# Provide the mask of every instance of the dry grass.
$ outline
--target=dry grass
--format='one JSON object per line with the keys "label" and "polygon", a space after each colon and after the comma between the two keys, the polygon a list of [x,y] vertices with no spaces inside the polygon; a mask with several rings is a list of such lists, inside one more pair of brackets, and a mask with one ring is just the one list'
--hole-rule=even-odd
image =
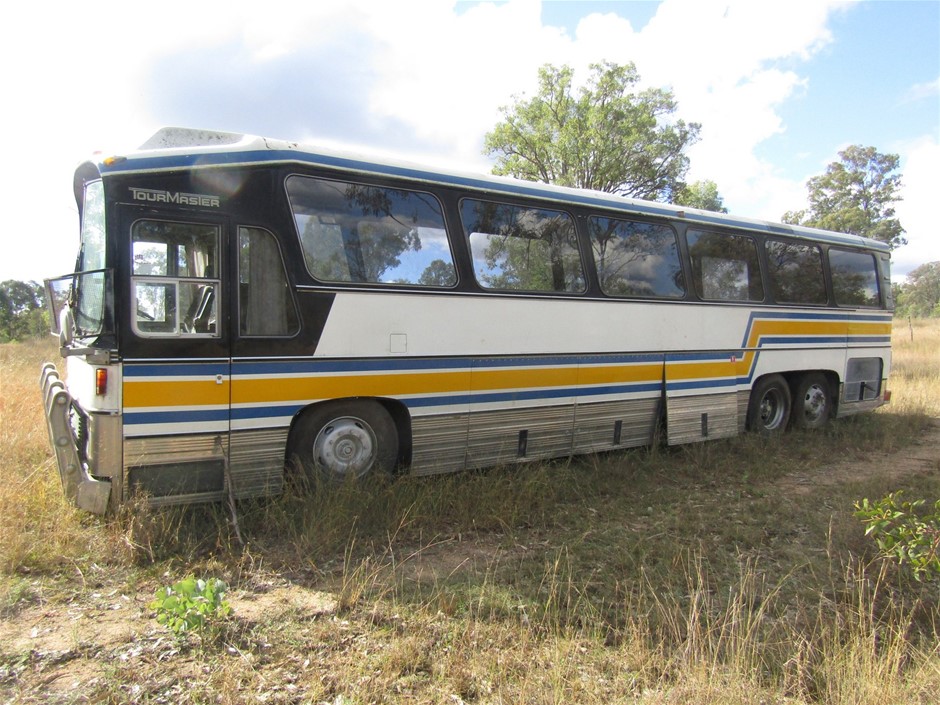
{"label": "dry grass", "polygon": [[892,336],[893,352],[893,363],[889,387],[892,391],[892,411],[900,414],[911,413],[927,414],[936,417],[940,416],[940,326],[937,319],[912,321],[899,320],[895,322]]}
{"label": "dry grass", "polygon": [[[0,695],[14,702],[526,703],[563,702],[851,704],[931,703],[940,687],[937,585],[921,585],[876,559],[851,511],[855,500],[897,489],[930,499],[940,496],[940,454],[919,444],[940,412],[940,322],[931,321],[896,326],[892,405],[876,413],[837,422],[824,433],[794,434],[781,441],[747,437],[673,449],[653,448],[568,462],[337,488],[239,506],[246,547],[237,546],[223,507],[130,512],[107,521],[77,513],[63,503],[39,407],[37,375],[40,360],[57,356],[53,343],[0,346],[2,417],[0,448],[0,598]],[[222,577],[231,584],[235,617],[212,638],[175,641],[157,628],[146,606],[154,588],[191,572]]]}

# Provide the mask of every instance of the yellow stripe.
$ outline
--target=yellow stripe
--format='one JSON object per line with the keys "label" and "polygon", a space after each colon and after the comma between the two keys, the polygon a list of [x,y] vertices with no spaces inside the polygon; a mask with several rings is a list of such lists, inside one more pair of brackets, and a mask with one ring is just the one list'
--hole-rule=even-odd
{"label": "yellow stripe", "polygon": [[214,379],[203,381],[139,381],[131,382],[125,381],[123,388],[124,403],[125,407],[137,408],[142,407],[192,406],[203,405],[225,405],[229,404],[230,386],[226,379],[220,385]]}
{"label": "yellow stripe", "polygon": [[[661,380],[662,363],[586,366],[575,365],[553,368],[483,369],[443,372],[323,376],[287,378],[241,379],[232,388],[228,379],[219,385],[214,379],[195,381],[124,381],[124,405],[129,408],[216,405],[226,405],[230,401],[235,404],[271,403],[357,396],[398,396],[520,389],[557,388]],[[756,319],[752,325],[747,344],[747,348],[756,348],[761,338],[773,335],[803,336],[890,335],[891,322],[810,321],[767,319]],[[755,356],[754,350],[748,350],[732,364],[730,357],[727,361],[670,362],[667,366],[668,380],[714,379],[748,375]]]}

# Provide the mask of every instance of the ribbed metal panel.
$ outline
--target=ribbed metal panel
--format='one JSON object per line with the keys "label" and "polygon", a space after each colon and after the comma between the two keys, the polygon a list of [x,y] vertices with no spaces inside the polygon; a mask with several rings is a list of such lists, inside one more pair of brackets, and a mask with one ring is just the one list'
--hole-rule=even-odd
{"label": "ribbed metal panel", "polygon": [[[229,467],[235,497],[240,498],[269,495],[280,492],[283,484],[284,452],[287,436],[287,429],[238,432],[231,436]],[[170,436],[125,439],[125,471],[141,466],[153,467],[162,465],[173,466],[192,464],[195,468],[201,464],[224,462],[224,445],[230,441],[216,433],[205,435]],[[197,495],[182,495],[151,499],[152,504],[185,503],[191,501],[221,499],[226,493],[208,493]]]}
{"label": "ribbed metal panel", "polygon": [[[573,423],[573,406],[558,407],[539,407],[474,413],[470,415],[468,456],[467,467],[481,467],[530,459],[555,457],[569,455],[572,451]],[[525,455],[521,457],[519,452],[520,434],[526,430]]]}
{"label": "ribbed metal panel", "polygon": [[133,466],[191,462],[207,459],[218,460],[224,458],[224,450],[229,442],[226,436],[217,434],[205,434],[203,435],[167,436],[144,438],[126,438],[124,442],[124,461],[125,469]]}
{"label": "ribbed metal panel", "polygon": [[288,428],[237,432],[232,434],[230,457],[230,468],[235,497],[240,498],[271,495],[281,492],[283,485],[285,454]]}
{"label": "ribbed metal panel", "polygon": [[468,428],[468,414],[455,414],[442,416],[413,418],[412,424],[413,452],[412,456],[411,473],[417,475],[425,475],[456,471],[464,468],[466,461],[466,448]]}
{"label": "ribbed metal panel", "polygon": [[708,440],[719,438],[736,436],[738,432],[738,393],[729,393],[669,398],[667,402],[667,429],[669,445]]}
{"label": "ribbed metal panel", "polygon": [[[656,426],[660,398],[651,398],[591,404],[580,404],[576,407],[575,416],[574,453],[584,453],[646,445],[651,442]],[[620,422],[619,437],[617,431],[617,422]]]}
{"label": "ribbed metal panel", "polygon": [[746,430],[746,424],[750,395],[750,390],[742,390],[737,392],[738,410],[738,429],[739,433],[744,433]]}

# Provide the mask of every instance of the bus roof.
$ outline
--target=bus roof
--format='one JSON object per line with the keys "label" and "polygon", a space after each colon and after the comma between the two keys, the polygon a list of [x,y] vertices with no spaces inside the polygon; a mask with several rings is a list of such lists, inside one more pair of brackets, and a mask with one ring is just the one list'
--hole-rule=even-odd
{"label": "bus roof", "polygon": [[743,217],[656,202],[628,198],[604,192],[564,187],[491,175],[464,173],[394,159],[378,158],[357,153],[244,134],[167,126],[161,129],[135,151],[100,159],[96,165],[103,178],[109,175],[282,163],[300,163],[358,173],[366,173],[475,190],[611,209],[634,214],[667,217],[697,224],[760,231],[776,235],[801,237],[837,244],[890,252],[890,247],[885,243],[855,235]]}

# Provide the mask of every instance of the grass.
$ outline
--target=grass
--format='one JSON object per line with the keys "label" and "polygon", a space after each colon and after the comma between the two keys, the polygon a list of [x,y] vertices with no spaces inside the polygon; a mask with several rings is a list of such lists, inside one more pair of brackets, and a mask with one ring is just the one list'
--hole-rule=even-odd
{"label": "grass", "polygon": [[[921,455],[918,445],[940,412],[940,321],[903,323],[896,330],[891,404],[876,413],[840,420],[821,433],[794,433],[777,440],[749,436],[675,448],[658,447],[530,466],[330,488],[239,505],[239,522],[246,546],[238,545],[224,506],[155,510],[136,507],[115,518],[96,518],[74,511],[63,502],[39,408],[37,376],[40,359],[57,356],[52,342],[0,346],[2,417],[0,451],[0,620],[0,694],[13,702],[235,702],[314,703],[429,702],[837,703],[932,702],[940,682],[937,632],[938,590],[878,560],[851,512],[855,501],[903,488],[909,497],[940,498],[940,460],[935,447]],[[158,587],[193,573],[227,581],[234,613],[209,641],[177,642],[158,629],[145,605]]]}

